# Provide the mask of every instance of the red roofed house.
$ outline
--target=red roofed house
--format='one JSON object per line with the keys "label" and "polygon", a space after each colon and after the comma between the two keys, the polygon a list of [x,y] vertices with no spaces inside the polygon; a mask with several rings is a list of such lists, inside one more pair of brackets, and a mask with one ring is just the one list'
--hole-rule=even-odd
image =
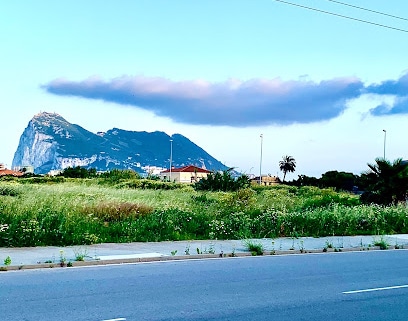
{"label": "red roofed house", "polygon": [[160,173],[160,178],[164,180],[176,182],[181,183],[193,183],[198,182],[201,178],[206,178],[208,174],[212,173],[211,171],[191,165],[179,168],[174,168],[165,170]]}
{"label": "red roofed house", "polygon": [[15,177],[23,176],[24,174],[23,172],[15,171],[7,169],[1,169],[0,172],[0,177],[3,176],[17,176]]}

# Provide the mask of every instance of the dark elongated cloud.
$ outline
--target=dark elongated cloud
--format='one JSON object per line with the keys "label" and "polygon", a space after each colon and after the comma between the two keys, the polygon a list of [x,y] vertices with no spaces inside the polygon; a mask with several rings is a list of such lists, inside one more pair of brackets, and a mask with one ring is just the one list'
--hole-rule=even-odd
{"label": "dark elongated cloud", "polygon": [[379,84],[374,84],[367,87],[366,90],[368,93],[372,93],[382,95],[390,95],[395,96],[395,100],[393,104],[381,104],[370,110],[370,113],[375,116],[391,115],[398,114],[408,114],[408,71],[397,80],[388,80],[384,81]]}
{"label": "dark elongated cloud", "polygon": [[255,79],[247,81],[230,80],[222,83],[212,83],[200,80],[176,82],[163,78],[156,78],[124,76],[107,81],[94,77],[78,82],[71,81],[64,79],[56,79],[42,87],[48,92],[57,95],[82,97],[92,99],[98,99],[125,105],[132,105],[153,112],[157,115],[168,117],[177,122],[190,124],[223,125],[239,127],[274,124],[308,123],[331,119],[342,113],[346,107],[346,102],[351,99],[359,97],[365,85],[357,78],[338,78],[321,82],[303,81],[283,81],[279,79]]}

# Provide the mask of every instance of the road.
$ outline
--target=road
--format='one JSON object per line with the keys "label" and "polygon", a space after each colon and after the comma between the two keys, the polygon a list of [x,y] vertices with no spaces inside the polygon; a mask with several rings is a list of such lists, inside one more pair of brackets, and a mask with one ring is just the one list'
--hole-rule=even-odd
{"label": "road", "polygon": [[52,320],[88,321],[115,320],[277,320],[342,320],[406,320],[408,316],[408,251],[403,250],[320,254],[311,254],[202,260],[195,260],[97,267],[31,270],[15,271],[0,273],[0,319],[5,321]]}

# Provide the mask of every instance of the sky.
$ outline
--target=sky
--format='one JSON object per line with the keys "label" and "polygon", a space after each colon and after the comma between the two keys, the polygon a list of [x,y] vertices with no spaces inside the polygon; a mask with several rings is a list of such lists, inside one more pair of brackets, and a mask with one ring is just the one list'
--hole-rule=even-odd
{"label": "sky", "polygon": [[92,132],[106,131],[114,127],[134,131],[163,131],[170,135],[177,133],[184,135],[224,164],[247,174],[267,174],[283,176],[279,169],[279,162],[286,154],[296,159],[296,172],[287,175],[287,180],[295,179],[300,175],[319,177],[325,172],[333,170],[349,172],[359,175],[378,157],[385,157],[392,161],[398,158],[408,159],[406,138],[408,133],[408,1],[402,0],[287,0],[241,0],[171,1],[167,0],[43,1],[5,1],[0,12],[0,33],[1,47],[0,62],[2,121],[0,128],[0,161],[10,168],[21,135],[33,116],[40,112],[56,112],[70,122],[79,125]]}

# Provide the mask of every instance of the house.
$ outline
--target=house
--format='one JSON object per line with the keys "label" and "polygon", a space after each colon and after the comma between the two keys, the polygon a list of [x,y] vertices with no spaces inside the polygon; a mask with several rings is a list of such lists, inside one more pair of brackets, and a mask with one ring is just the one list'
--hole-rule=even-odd
{"label": "house", "polygon": [[203,178],[207,178],[208,174],[212,173],[211,171],[191,165],[186,166],[179,168],[174,168],[165,170],[160,173],[160,179],[180,183],[194,183],[198,181]]}
{"label": "house", "polygon": [[19,177],[24,175],[24,173],[23,172],[11,170],[4,168],[5,169],[0,169],[0,177],[3,176],[12,176]]}
{"label": "house", "polygon": [[259,177],[259,176],[251,179],[251,184],[255,185],[270,186],[276,185],[280,184],[281,181],[280,181],[279,177],[273,176],[267,175],[269,176],[261,176],[261,181]]}

